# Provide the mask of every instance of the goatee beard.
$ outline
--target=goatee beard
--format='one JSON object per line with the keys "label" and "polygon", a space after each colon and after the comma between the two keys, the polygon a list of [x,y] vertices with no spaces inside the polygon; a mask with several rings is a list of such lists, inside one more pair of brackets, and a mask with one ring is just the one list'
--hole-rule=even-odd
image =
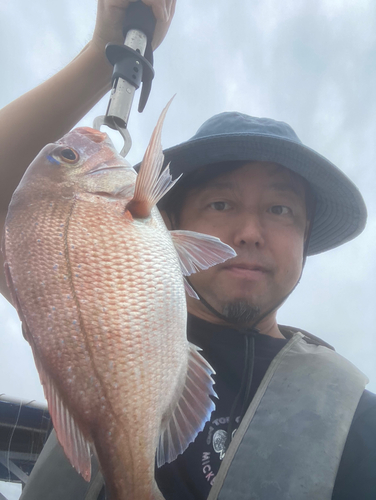
{"label": "goatee beard", "polygon": [[223,308],[222,313],[228,320],[231,323],[238,326],[243,325],[243,326],[248,325],[254,321],[260,313],[260,308],[257,306],[251,304],[245,300],[239,300],[226,304]]}

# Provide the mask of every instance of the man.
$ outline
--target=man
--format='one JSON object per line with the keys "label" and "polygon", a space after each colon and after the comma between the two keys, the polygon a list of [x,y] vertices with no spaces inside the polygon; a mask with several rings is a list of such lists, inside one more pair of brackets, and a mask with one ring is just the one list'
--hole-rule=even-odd
{"label": "man", "polygon": [[[186,177],[161,204],[169,227],[205,232],[218,237],[238,251],[235,259],[190,277],[190,282],[201,300],[188,297],[189,320],[188,331],[191,341],[203,348],[203,353],[216,370],[216,388],[219,398],[216,409],[204,430],[181,457],[157,471],[160,488],[167,498],[205,499],[211,490],[209,498],[332,498],[337,499],[374,498],[376,494],[375,429],[376,397],[363,390],[363,382],[358,386],[360,403],[347,401],[342,408],[352,406],[356,412],[344,452],[329,438],[346,424],[345,413],[338,407],[338,398],[343,404],[352,382],[343,380],[328,389],[340,373],[342,378],[350,366],[339,368],[333,356],[326,367],[316,358],[311,369],[303,351],[294,360],[303,360],[295,365],[290,357],[285,371],[273,371],[272,360],[282,363],[281,356],[294,330],[277,325],[276,312],[298,283],[307,255],[324,251],[351,239],[364,227],[366,216],[365,206],[355,186],[332,164],[302,144],[289,126],[273,120],[253,118],[239,113],[223,113],[207,120],[191,140],[164,152],[174,174],[184,173]],[[248,426],[235,450],[228,446],[235,431],[248,418]],[[316,350],[331,354],[330,346],[304,332],[307,341],[327,346]],[[295,461],[300,461],[308,473],[305,478]],[[332,452],[337,458],[323,464]],[[323,371],[321,380],[316,379],[320,366]],[[332,468],[331,479],[324,475]],[[340,385],[348,383],[342,394]],[[254,351],[249,347],[254,338]],[[267,390],[268,377],[273,377]],[[289,411],[284,413],[287,399]],[[304,449],[299,453],[299,442]]]}
{"label": "man", "polygon": [[[332,351],[329,346],[305,332],[299,333],[293,328],[278,326],[275,313],[299,281],[306,256],[332,248],[356,236],[364,227],[366,214],[364,204],[356,188],[329,161],[302,145],[290,127],[283,123],[232,113],[215,116],[204,124],[193,139],[165,152],[174,176],[184,171],[185,178],[161,204],[166,223],[172,228],[190,229],[216,235],[239,253],[234,260],[190,277],[191,290],[201,299],[187,297],[189,314],[188,337],[203,349],[203,353],[216,371],[217,408],[203,431],[180,457],[156,471],[157,482],[166,499],[262,498],[325,499],[370,499],[376,497],[376,397],[364,391],[365,379],[352,365]],[[97,474],[88,488],[70,467],[52,438],[46,447],[23,494],[23,499],[44,498],[97,498],[102,484]],[[66,72],[51,83],[50,91],[88,70],[83,68],[95,55],[83,53],[68,76]],[[41,148],[45,142],[56,140],[50,134],[64,135],[77,115],[64,122],[61,130],[45,131],[39,139]],[[96,89],[96,98],[85,98],[85,111],[102,92]],[[30,156],[32,148],[24,148]]]}

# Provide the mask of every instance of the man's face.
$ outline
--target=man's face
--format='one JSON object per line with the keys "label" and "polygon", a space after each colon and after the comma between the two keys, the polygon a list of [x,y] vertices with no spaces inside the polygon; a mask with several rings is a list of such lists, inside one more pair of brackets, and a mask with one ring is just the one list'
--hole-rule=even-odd
{"label": "man's face", "polygon": [[[275,306],[293,289],[301,274],[304,241],[307,223],[306,218],[305,187],[302,179],[287,169],[272,163],[260,162],[252,162],[231,172],[218,176],[204,185],[193,189],[187,195],[179,219],[179,229],[191,230],[216,236],[229,245],[237,252],[237,257],[209,269],[190,276],[190,281],[197,291],[219,312],[227,314],[228,308],[238,304],[245,304],[262,314]],[[208,314],[201,302],[188,297],[188,309],[194,314],[203,317]]]}

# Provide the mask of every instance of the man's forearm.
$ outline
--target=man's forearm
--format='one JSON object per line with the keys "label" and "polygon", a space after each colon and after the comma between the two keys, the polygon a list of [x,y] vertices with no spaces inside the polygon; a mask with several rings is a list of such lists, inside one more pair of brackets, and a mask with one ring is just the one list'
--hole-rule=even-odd
{"label": "man's forearm", "polygon": [[69,131],[95,104],[110,88],[110,83],[112,67],[106,59],[104,53],[89,43],[74,60],[58,73],[34,89],[12,102],[0,111],[0,149],[1,153],[0,172],[0,210],[6,210],[13,192],[20,180],[26,168],[45,144],[55,141]]}

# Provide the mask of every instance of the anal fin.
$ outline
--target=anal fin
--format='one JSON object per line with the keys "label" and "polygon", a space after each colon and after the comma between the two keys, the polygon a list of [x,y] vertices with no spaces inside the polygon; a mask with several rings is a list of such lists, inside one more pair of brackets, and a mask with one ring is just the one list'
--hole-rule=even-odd
{"label": "anal fin", "polygon": [[215,373],[213,369],[205,359],[199,354],[199,348],[189,342],[189,353],[187,375],[185,385],[181,396],[166,427],[161,434],[157,451],[157,466],[159,467],[165,463],[175,460],[178,455],[182,453],[195,438],[204,427],[215,407],[210,395],[216,396],[213,386],[214,383],[211,376]]}
{"label": "anal fin", "polygon": [[76,470],[85,480],[89,482],[91,477],[91,460],[90,445],[83,435],[76,422],[62,400],[51,379],[47,374],[35,356],[34,356],[41,381],[48,404],[48,409],[51,416],[55,431],[58,439],[67,457],[72,465]]}

